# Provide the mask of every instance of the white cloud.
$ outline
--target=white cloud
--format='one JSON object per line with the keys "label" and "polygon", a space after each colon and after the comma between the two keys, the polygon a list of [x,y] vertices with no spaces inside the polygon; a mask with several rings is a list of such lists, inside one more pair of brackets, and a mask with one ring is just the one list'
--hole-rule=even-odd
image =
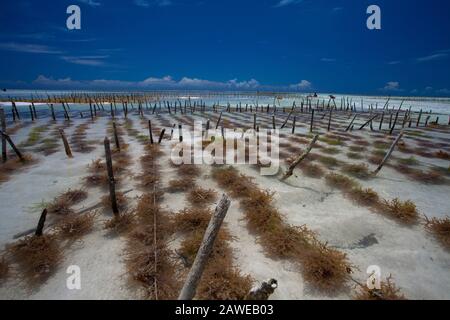
{"label": "white cloud", "polygon": [[102,60],[109,57],[107,56],[62,56],[61,59],[69,63],[81,65],[94,66],[104,66],[105,64],[106,63]]}
{"label": "white cloud", "polygon": [[324,62],[334,62],[337,60],[333,58],[322,58],[321,61]]}
{"label": "white cloud", "polygon": [[281,0],[274,6],[277,7],[282,7],[294,4],[298,4],[302,2],[304,0]]}
{"label": "white cloud", "polygon": [[431,61],[440,60],[445,58],[449,55],[446,53],[437,53],[423,57],[417,58],[416,61],[419,62],[427,62]]}
{"label": "white cloud", "polygon": [[101,5],[101,3],[94,0],[77,0],[77,1],[88,5],[92,7],[96,7]]}
{"label": "white cloud", "polygon": [[214,81],[202,79],[185,77],[178,81],[169,76],[165,76],[161,78],[154,77],[150,77],[142,81],[126,81],[101,79],[82,81],[73,80],[70,78],[56,79],[40,75],[31,84],[43,87],[74,88],[122,88],[161,89],[185,89],[183,88],[192,89],[254,89],[259,87],[260,85],[258,81],[254,79],[247,81],[238,81],[235,79],[224,82]]}
{"label": "white cloud", "polygon": [[387,63],[390,65],[397,65],[401,63],[401,61],[391,61]]}
{"label": "white cloud", "polygon": [[58,54],[63,53],[60,51],[45,45],[41,45],[22,43],[8,42],[10,43],[0,43],[0,50],[12,51],[19,52],[30,53],[51,54]]}
{"label": "white cloud", "polygon": [[384,88],[382,88],[382,90],[389,91],[401,91],[399,82],[393,81],[389,82],[388,81]]}
{"label": "white cloud", "polygon": [[436,91],[436,93],[441,94],[450,95],[450,89],[444,88],[442,89],[440,89]]}
{"label": "white cloud", "polygon": [[300,83],[291,85],[290,86],[291,89],[303,90],[307,90],[312,88],[312,83],[306,80],[301,80]]}
{"label": "white cloud", "polygon": [[163,7],[172,5],[174,3],[170,0],[134,0],[135,5],[146,8],[150,7],[151,5],[156,6]]}

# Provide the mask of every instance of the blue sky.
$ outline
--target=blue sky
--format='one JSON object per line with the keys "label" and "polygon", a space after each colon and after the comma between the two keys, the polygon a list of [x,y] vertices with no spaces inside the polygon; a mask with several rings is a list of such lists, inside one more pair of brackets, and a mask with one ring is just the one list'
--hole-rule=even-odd
{"label": "blue sky", "polygon": [[[450,96],[450,18],[450,2],[446,0],[338,0],[334,1],[316,0],[50,0],[31,1],[21,0],[3,0],[0,15],[0,86],[8,88],[61,89],[210,89],[233,90],[290,90],[366,94]],[[375,3],[381,8],[382,30],[366,29],[366,8]],[[71,3],[81,7],[81,30],[67,30],[66,25],[66,9]]]}

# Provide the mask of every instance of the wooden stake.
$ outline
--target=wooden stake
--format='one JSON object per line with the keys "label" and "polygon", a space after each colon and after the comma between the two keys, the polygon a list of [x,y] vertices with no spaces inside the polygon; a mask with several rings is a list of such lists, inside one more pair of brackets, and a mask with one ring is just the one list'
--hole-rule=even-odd
{"label": "wooden stake", "polygon": [[295,134],[296,122],[296,118],[294,115],[293,121],[292,134]]}
{"label": "wooden stake", "polygon": [[216,129],[218,129],[222,116],[222,111],[219,116],[218,120],[216,124]]}
{"label": "wooden stake", "polygon": [[42,212],[36,229],[35,232],[35,236],[41,236],[43,235],[43,231],[45,224],[47,214],[47,210],[45,207]]}
{"label": "wooden stake", "polygon": [[359,129],[360,130],[364,129],[368,124],[372,124],[372,121],[376,119],[378,116],[379,115],[375,115],[362,125]]}
{"label": "wooden stake", "polygon": [[163,129],[162,130],[159,137],[158,144],[161,144],[161,142],[164,136],[165,130],[165,128]]}
{"label": "wooden stake", "polygon": [[178,298],[178,300],[192,300],[196,294],[196,290],[213,248],[214,243],[227,212],[231,203],[227,196],[223,195],[212,216],[207,228],[193,264]]}
{"label": "wooden stake", "polygon": [[68,142],[63,129],[61,128],[60,127],[59,132],[63,141],[64,146],[66,154],[69,158],[72,158],[73,156],[71,151],[70,146]]}
{"label": "wooden stake", "polygon": [[357,113],[353,118],[348,126],[345,131],[347,131],[345,132],[349,131],[353,124],[357,116]]}
{"label": "wooden stake", "polygon": [[[6,138],[3,134],[1,138],[2,157],[2,161],[4,164],[7,160],[7,143]],[[1,128],[2,132],[6,133],[6,122],[4,110],[3,108],[0,108],[0,120]]]}
{"label": "wooden stake", "polygon": [[397,111],[395,118],[395,119],[392,126],[389,134],[392,135],[393,132],[396,125],[398,119],[399,111]]}
{"label": "wooden stake", "polygon": [[104,140],[105,153],[107,170],[109,186],[111,204],[113,213],[116,217],[117,216],[119,215],[119,211],[117,203],[116,195],[115,190],[115,182],[113,170],[111,152],[109,139],[106,136]]}
{"label": "wooden stake", "polygon": [[314,116],[314,113],[315,111],[316,110],[312,109],[311,116],[310,131],[311,132],[313,132]]}
{"label": "wooden stake", "polygon": [[381,117],[380,123],[379,125],[379,129],[381,132],[382,128],[382,127],[384,119],[384,112],[383,110]]}
{"label": "wooden stake", "polygon": [[94,120],[94,116],[93,112],[92,103],[90,102],[89,101],[90,111],[91,120]]}
{"label": "wooden stake", "polygon": [[31,105],[29,105],[29,108],[31,119],[34,123],[35,120],[34,115]]}
{"label": "wooden stake", "polygon": [[[291,110],[289,114],[288,115],[288,116],[282,125],[280,129],[283,129],[286,125],[291,116],[291,115],[293,112],[293,110]],[[283,109],[283,114],[284,112],[284,107]]]}
{"label": "wooden stake", "polygon": [[[114,120],[112,124],[113,126],[113,130],[114,140],[116,147],[116,149],[120,152],[121,148],[120,150],[120,141],[118,136],[117,129],[115,121]],[[112,104],[111,105],[112,107]]]}
{"label": "wooden stake", "polygon": [[54,110],[53,104],[50,104],[50,108],[53,122],[54,121],[56,121],[56,118]]}
{"label": "wooden stake", "polygon": [[319,136],[320,135],[315,135],[309,144],[306,150],[300,155],[294,161],[289,167],[285,174],[283,175],[282,180],[286,180],[288,178],[293,175],[293,171],[297,165],[305,159],[312,149],[316,141],[318,140]]}
{"label": "wooden stake", "polygon": [[4,137],[10,145],[11,147],[14,151],[20,160],[23,161],[25,160],[22,155],[18,148],[15,145],[10,137],[5,133],[1,130],[0,131],[1,136],[2,134],[2,138]]}
{"label": "wooden stake", "polygon": [[149,134],[150,139],[150,143],[153,144],[154,142],[153,138],[152,129],[151,120],[148,120]]}
{"label": "wooden stake", "polygon": [[388,152],[378,167],[372,174],[373,176],[377,175],[379,171],[380,171],[391,155],[395,147],[398,143],[404,134],[404,133],[402,130],[400,133],[392,144]]}
{"label": "wooden stake", "polygon": [[330,109],[329,115],[329,119],[328,124],[327,131],[330,131],[332,116],[332,109]]}

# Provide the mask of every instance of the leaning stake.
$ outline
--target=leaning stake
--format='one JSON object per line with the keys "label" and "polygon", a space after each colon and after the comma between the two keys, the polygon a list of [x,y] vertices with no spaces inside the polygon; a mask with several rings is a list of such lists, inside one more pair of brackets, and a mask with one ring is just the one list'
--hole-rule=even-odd
{"label": "leaning stake", "polygon": [[377,175],[389,158],[393,151],[395,147],[400,140],[404,134],[404,133],[402,130],[400,133],[392,144],[388,152],[385,156],[383,160],[378,167],[372,174],[373,176]]}
{"label": "leaning stake", "polygon": [[213,248],[214,243],[227,212],[230,205],[230,201],[226,195],[223,195],[210,220],[202,241],[193,264],[178,298],[178,300],[191,300],[195,297],[196,290]]}
{"label": "leaning stake", "polygon": [[63,129],[61,128],[60,127],[59,132],[63,141],[64,146],[66,154],[69,158],[72,158],[73,156],[71,151],[70,146],[68,142]]}
{"label": "leaning stake", "polygon": [[314,137],[309,144],[307,148],[289,167],[286,173],[283,175],[282,180],[285,180],[291,176],[292,176],[293,172],[293,171],[298,164],[305,159],[312,149],[319,136],[320,135],[315,135]]}

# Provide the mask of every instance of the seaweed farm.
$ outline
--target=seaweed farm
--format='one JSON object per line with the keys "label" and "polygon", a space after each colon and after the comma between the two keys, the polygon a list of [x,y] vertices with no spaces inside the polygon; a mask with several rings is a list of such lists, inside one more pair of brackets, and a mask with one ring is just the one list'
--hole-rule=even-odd
{"label": "seaweed farm", "polygon": [[[165,91],[143,92],[51,92],[13,91],[0,95],[2,161],[0,165],[0,299],[133,299],[170,300],[179,298],[207,300],[316,299],[399,300],[408,299],[450,299],[450,99],[439,99],[286,93]],[[79,272],[82,286],[70,291],[68,277]],[[382,283],[375,289],[365,284],[377,271]]]}

